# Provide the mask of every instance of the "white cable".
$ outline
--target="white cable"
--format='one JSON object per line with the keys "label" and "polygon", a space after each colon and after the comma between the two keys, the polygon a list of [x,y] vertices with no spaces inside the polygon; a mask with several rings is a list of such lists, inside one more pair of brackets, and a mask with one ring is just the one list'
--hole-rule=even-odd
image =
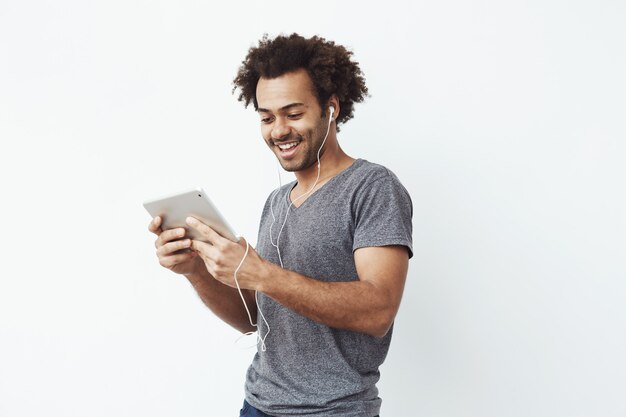
{"label": "white cable", "polygon": [[241,289],[238,282],[237,275],[237,274],[249,252],[249,244],[246,239],[246,249],[244,255],[235,271],[234,272],[234,279],[239,293],[241,297],[249,319],[250,324],[254,326],[256,325],[252,322],[251,314],[243,297]]}
{"label": "white cable", "polygon": [[[279,244],[280,236],[286,223],[291,206],[297,201],[312,193],[319,180],[321,172],[320,153],[328,137],[333,119],[334,108],[331,106],[329,120],[326,135],[317,153],[317,163],[318,171],[316,179],[313,185],[307,192],[290,202],[285,215],[285,218],[277,236],[276,243],[273,242],[272,235],[272,229],[276,219],[273,209],[273,205],[274,199],[282,187],[282,183],[280,173],[279,167],[278,172],[279,185],[278,189],[274,190],[270,199],[270,209],[273,221],[270,226],[269,235],[271,245],[275,247],[277,251],[281,267],[284,268],[280,251]],[[247,313],[251,326],[258,328],[258,319],[256,324],[252,322],[251,314],[248,308],[237,279],[237,274],[248,254],[249,250],[249,244],[246,239],[246,250],[244,255],[234,273],[234,279],[239,293]],[[257,307],[257,311],[261,316],[267,328],[267,333],[262,338],[257,329],[257,343],[261,341],[261,350],[266,351],[265,341],[270,332],[270,327],[263,313],[259,306],[258,297],[258,291],[255,291],[255,300]],[[256,332],[247,332],[241,337],[254,334]]]}
{"label": "white cable", "polygon": [[[247,304],[244,298],[237,278],[237,274],[241,267],[248,254],[249,250],[249,244],[246,239],[246,250],[243,257],[240,262],[238,266],[234,272],[234,278],[238,291],[243,303],[249,319],[250,325],[258,328],[258,323],[253,323],[250,312],[247,306]],[[266,339],[270,331],[270,327],[261,310],[258,305],[258,293],[259,292],[255,291],[255,299],[257,306],[257,312],[261,314],[261,316],[267,327],[267,332],[264,337],[260,337],[257,333],[257,344],[260,340],[262,351],[266,351],[265,339]],[[246,332],[243,336],[251,335],[256,332]]]}
{"label": "white cable", "polygon": [[276,159],[277,174],[279,182],[279,190],[282,186],[282,181],[280,173],[280,165],[278,161],[278,159]]}
{"label": "white cable", "polygon": [[279,246],[279,240],[287,220],[290,209],[296,201],[297,201],[312,193],[319,180],[321,171],[320,153],[328,137],[333,119],[334,108],[331,107],[329,120],[326,135],[317,153],[317,162],[318,171],[316,179],[312,187],[305,193],[290,202],[285,215],[285,218],[277,236],[275,245],[273,242],[272,237],[272,229],[273,225],[276,220],[273,210],[273,199],[282,186],[275,191],[270,202],[270,207],[273,220],[269,230],[270,236],[270,243],[276,248],[280,264],[284,268],[281,254]]}

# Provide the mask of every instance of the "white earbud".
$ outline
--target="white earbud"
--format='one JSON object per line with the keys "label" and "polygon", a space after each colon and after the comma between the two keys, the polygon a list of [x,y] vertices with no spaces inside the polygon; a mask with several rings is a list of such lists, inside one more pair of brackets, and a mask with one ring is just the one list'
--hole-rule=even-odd
{"label": "white earbud", "polygon": [[332,104],[329,108],[330,112],[330,119],[333,120],[334,120],[333,116],[335,109],[333,105]]}

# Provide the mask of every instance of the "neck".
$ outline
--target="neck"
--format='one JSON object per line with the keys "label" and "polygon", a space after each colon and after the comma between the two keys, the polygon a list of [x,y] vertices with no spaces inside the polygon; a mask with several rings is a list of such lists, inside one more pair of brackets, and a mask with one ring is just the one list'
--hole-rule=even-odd
{"label": "neck", "polygon": [[[320,157],[320,167],[319,178],[316,187],[322,184],[342,171],[352,164],[354,160],[343,151],[336,140],[326,144],[324,152]],[[314,185],[318,175],[318,167],[316,163],[306,169],[294,173],[298,182],[297,186],[300,190],[307,191]]]}

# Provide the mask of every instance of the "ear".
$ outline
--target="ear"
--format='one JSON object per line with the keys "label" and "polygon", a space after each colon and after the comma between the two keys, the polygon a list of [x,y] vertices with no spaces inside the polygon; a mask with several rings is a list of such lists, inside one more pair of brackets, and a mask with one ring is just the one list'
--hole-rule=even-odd
{"label": "ear", "polygon": [[328,103],[328,107],[331,108],[332,106],[333,110],[332,113],[332,119],[336,121],[340,113],[340,108],[339,101],[336,95],[333,94],[329,99]]}

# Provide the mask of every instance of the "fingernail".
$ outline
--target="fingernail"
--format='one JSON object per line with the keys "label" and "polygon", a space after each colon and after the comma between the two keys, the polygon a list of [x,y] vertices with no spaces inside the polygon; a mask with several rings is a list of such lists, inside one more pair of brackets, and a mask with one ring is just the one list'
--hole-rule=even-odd
{"label": "fingernail", "polygon": [[188,224],[193,224],[197,221],[194,218],[190,217],[189,216],[186,220]]}

